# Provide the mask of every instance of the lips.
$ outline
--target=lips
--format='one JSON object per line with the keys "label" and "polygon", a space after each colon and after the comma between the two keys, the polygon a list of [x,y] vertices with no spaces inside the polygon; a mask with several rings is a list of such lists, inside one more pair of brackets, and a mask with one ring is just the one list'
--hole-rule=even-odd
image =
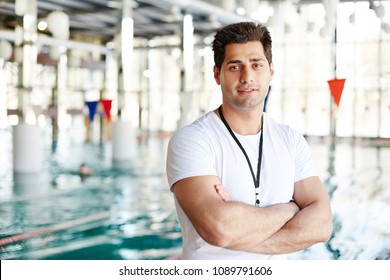
{"label": "lips", "polygon": [[237,91],[238,93],[243,94],[249,94],[255,91],[257,91],[257,89],[256,88],[246,87],[240,87],[242,88],[238,88]]}

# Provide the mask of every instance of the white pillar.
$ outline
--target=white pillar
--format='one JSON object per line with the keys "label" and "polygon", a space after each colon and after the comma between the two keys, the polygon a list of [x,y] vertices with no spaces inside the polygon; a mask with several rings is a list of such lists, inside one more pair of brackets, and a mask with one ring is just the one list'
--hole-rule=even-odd
{"label": "white pillar", "polygon": [[180,97],[181,103],[181,114],[178,127],[181,127],[191,122],[196,117],[198,108],[198,104],[195,104],[193,86],[194,78],[193,80],[194,70],[194,33],[193,18],[191,14],[186,14],[183,18],[182,43],[182,59],[183,63],[181,71],[181,93]]}
{"label": "white pillar", "polygon": [[113,151],[112,154],[114,160],[121,161],[129,160],[133,159],[136,155],[136,130],[133,124],[129,121],[118,120],[113,123],[112,134],[112,147]]}
{"label": "white pillar", "polygon": [[8,122],[7,117],[7,84],[5,72],[3,68],[5,61],[0,56],[0,129],[2,129],[6,128]]}
{"label": "white pillar", "polygon": [[16,0],[15,13],[22,18],[23,25],[18,25],[15,30],[16,36],[16,47],[17,45],[16,59],[19,64],[18,72],[19,100],[18,109],[19,123],[13,129],[13,168],[15,172],[38,172],[42,169],[43,163],[43,159],[42,138],[40,128],[34,124],[29,124],[37,121],[27,119],[26,115],[27,111],[31,109],[30,96],[34,86],[34,79],[36,71],[35,67],[37,63],[37,48],[36,44],[37,36],[37,0],[25,1],[27,0]]}
{"label": "white pillar", "polygon": [[112,133],[112,151],[113,160],[121,161],[126,160],[130,160],[135,156],[136,148],[136,130],[134,124],[129,120],[125,120],[121,117],[122,111],[125,107],[125,104],[119,104],[125,102],[126,100],[125,96],[131,92],[131,82],[132,76],[131,74],[133,50],[134,25],[132,17],[132,2],[129,0],[123,0],[123,10],[121,26],[121,46],[120,50],[121,54],[121,60],[123,87],[118,97],[119,118],[113,122]]}
{"label": "white pillar", "polygon": [[128,0],[123,0],[123,14],[121,24],[121,60],[123,75],[123,90],[126,94],[131,91],[131,76],[133,51],[134,47],[133,48],[134,32],[134,24],[132,16],[132,2]]}
{"label": "white pillar", "polygon": [[37,172],[41,171],[43,163],[43,146],[41,133],[41,129],[35,125],[31,125],[23,123],[19,123],[19,124],[13,127],[13,170],[16,172],[21,172],[26,173],[33,172]]}

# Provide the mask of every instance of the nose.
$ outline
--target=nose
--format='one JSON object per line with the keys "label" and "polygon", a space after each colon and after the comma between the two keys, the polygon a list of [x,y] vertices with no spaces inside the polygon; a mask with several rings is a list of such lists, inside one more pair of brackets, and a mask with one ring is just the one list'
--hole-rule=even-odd
{"label": "nose", "polygon": [[252,70],[248,67],[244,67],[242,70],[240,80],[240,82],[244,84],[248,84],[253,82],[253,75]]}

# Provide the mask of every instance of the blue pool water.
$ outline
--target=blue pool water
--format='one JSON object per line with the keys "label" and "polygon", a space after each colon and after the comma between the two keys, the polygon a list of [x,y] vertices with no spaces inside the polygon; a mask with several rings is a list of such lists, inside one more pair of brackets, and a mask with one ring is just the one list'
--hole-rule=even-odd
{"label": "blue pool water", "polygon": [[[0,248],[1,259],[162,259],[178,253],[181,245],[180,229],[177,224],[172,197],[168,189],[165,174],[165,158],[161,156],[165,150],[166,140],[151,139],[138,144],[139,152],[137,159],[132,162],[113,163],[111,159],[111,143],[97,144],[71,143],[57,148],[45,165],[45,171],[40,174],[27,175],[13,174],[10,162],[5,162],[4,158],[13,159],[9,146],[11,139],[8,132],[2,132],[1,137],[0,200],[0,238],[23,233],[31,234],[16,242],[11,242]],[[78,174],[78,168],[81,162],[85,162],[94,169],[95,175],[82,179]],[[46,153],[51,154],[50,148]]]}
{"label": "blue pool water", "polygon": [[[48,141],[46,151],[44,171],[40,174],[12,174],[12,133],[3,129],[0,133],[0,244],[0,259],[81,259],[85,260],[112,259],[162,259],[179,254],[181,246],[181,237],[171,193],[168,188],[165,172],[165,155],[168,138],[150,137],[139,142],[136,160],[119,163],[111,161],[111,143],[89,143],[64,141],[53,151]],[[309,139],[319,172],[331,195],[335,229],[329,243],[316,245],[306,250],[292,255],[292,259],[390,259],[390,148],[388,142],[370,141],[340,141],[332,153],[326,140]],[[78,167],[84,161],[95,170],[95,175],[82,179],[78,174]]]}

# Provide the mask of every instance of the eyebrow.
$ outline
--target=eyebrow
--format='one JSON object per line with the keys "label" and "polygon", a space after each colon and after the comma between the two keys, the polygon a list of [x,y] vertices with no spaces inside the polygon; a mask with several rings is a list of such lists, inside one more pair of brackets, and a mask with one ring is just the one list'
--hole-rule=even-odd
{"label": "eyebrow", "polygon": [[[226,63],[229,64],[239,64],[244,62],[238,59],[236,60],[231,60]],[[267,61],[263,58],[250,58],[249,61],[252,62]]]}

